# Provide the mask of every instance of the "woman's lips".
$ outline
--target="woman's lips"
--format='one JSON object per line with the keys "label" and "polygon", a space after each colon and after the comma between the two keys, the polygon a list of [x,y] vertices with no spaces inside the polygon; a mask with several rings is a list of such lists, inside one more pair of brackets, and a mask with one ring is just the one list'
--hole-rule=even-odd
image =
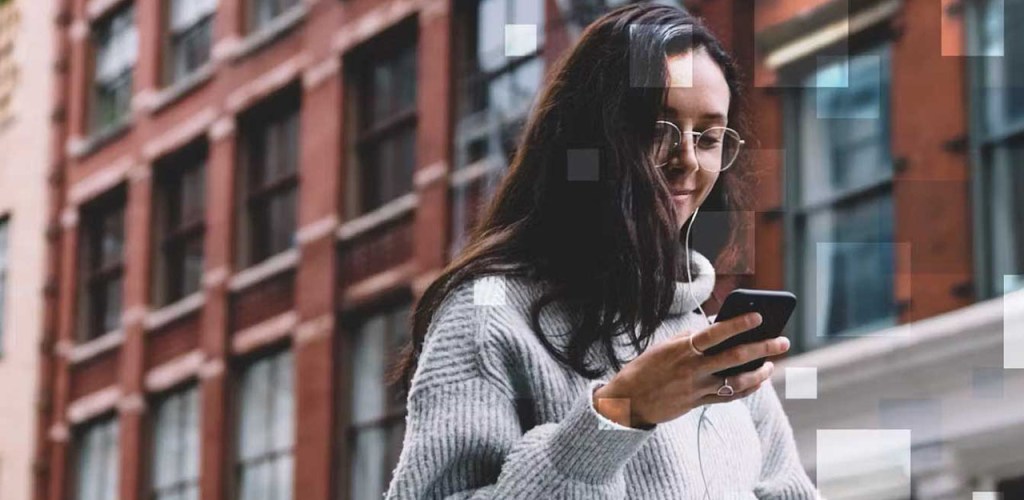
{"label": "woman's lips", "polygon": [[685,197],[691,195],[696,192],[694,191],[696,190],[682,190],[678,191],[673,191],[672,194],[673,197]]}

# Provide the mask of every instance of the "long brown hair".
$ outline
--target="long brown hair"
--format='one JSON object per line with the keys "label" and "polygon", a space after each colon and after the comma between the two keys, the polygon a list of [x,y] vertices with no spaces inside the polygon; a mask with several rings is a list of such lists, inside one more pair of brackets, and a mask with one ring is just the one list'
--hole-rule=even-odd
{"label": "long brown hair", "polygon": [[[736,64],[709,30],[697,19],[681,8],[656,4],[633,4],[611,11],[587,27],[572,50],[553,69],[530,116],[508,172],[461,253],[425,291],[414,309],[412,339],[397,367],[398,378],[409,385],[431,321],[442,301],[462,283],[487,275],[523,276],[550,284],[531,308],[530,320],[535,334],[553,357],[582,376],[596,378],[602,370],[586,364],[587,351],[599,343],[609,364],[618,370],[622,363],[613,350],[613,338],[625,334],[638,353],[646,348],[653,333],[669,313],[676,280],[685,279],[685,258],[668,189],[650,159],[655,123],[665,102],[668,78],[666,57],[703,47],[722,70],[731,91],[729,124],[743,133],[740,75]],[[558,300],[580,312],[565,347],[555,347],[539,327],[540,310]],[[724,173],[703,204],[703,210],[726,210],[739,205],[745,173],[741,164]],[[569,178],[568,156],[574,151],[597,151],[597,181],[574,181]],[[718,253],[719,265],[736,257],[737,240],[745,231],[734,223],[733,231]]]}

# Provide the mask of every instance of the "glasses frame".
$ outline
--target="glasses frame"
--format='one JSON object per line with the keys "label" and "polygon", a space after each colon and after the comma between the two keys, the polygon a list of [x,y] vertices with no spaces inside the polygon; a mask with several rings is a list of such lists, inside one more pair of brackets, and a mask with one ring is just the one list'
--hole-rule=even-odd
{"label": "glasses frame", "polygon": [[[672,147],[670,151],[670,158],[678,155],[678,150],[681,150],[683,141],[685,136],[694,136],[691,147],[694,148],[694,154],[698,167],[709,172],[723,172],[733,166],[745,141],[736,130],[725,126],[720,126],[710,127],[701,132],[693,131],[682,131],[674,122],[663,120],[657,120],[654,125],[663,124],[668,125],[675,129],[679,134],[680,139],[678,145]],[[738,139],[738,143],[735,156],[730,160],[729,164],[716,170],[705,168],[700,164],[699,157],[695,148],[701,137],[710,130],[722,129],[729,133],[735,134]],[[672,161],[670,160],[664,163],[655,165],[655,167],[661,169],[668,165]]]}

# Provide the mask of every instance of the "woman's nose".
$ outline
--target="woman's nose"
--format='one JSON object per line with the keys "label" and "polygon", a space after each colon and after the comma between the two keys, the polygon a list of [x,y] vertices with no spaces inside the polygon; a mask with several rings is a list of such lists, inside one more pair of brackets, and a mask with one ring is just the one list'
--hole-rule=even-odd
{"label": "woman's nose", "polygon": [[699,164],[696,155],[696,151],[694,145],[694,137],[690,134],[684,134],[680,146],[676,162],[670,162],[671,167],[680,169],[686,172],[695,172],[699,171]]}

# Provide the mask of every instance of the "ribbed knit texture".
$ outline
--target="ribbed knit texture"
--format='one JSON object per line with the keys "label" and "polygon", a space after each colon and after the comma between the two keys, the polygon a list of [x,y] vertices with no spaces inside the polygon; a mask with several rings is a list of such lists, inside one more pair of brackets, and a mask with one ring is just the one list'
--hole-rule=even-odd
{"label": "ribbed knit texture", "polygon": [[[706,498],[698,461],[697,432],[702,406],[647,431],[620,426],[597,414],[592,405],[592,392],[614,374],[609,369],[601,380],[591,381],[562,366],[544,349],[529,325],[529,307],[542,289],[523,278],[493,278],[465,284],[448,296],[434,315],[410,390],[404,447],[387,495],[387,499],[614,499],[797,499],[816,498],[816,490],[800,464],[790,425],[770,382],[745,399],[709,406],[701,424],[700,451],[709,490]],[[687,288],[700,303],[708,298],[714,285],[714,271],[707,259],[696,253],[697,275],[692,284],[678,282],[669,318],[659,327],[654,343],[707,326]],[[566,309],[557,304],[544,309],[540,318],[543,331],[558,346],[571,326]],[[636,357],[622,341],[621,360]],[[595,349],[592,360],[600,361]]]}

